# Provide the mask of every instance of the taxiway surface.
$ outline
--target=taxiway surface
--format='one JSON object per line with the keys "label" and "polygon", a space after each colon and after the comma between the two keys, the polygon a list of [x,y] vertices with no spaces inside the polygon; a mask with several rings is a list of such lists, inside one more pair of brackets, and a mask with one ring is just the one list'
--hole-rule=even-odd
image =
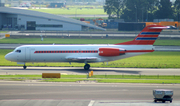
{"label": "taxiway surface", "polygon": [[[176,106],[180,105],[180,85],[178,84],[108,84],[100,83],[96,84],[86,83],[56,83],[34,82],[4,82],[0,81],[0,106],[7,106],[4,104],[10,104],[13,106],[51,106],[105,106],[116,106],[120,105],[127,106],[137,106],[141,105],[152,106],[150,105],[157,106],[159,105],[164,106]],[[152,90],[155,89],[170,89],[174,90],[173,103],[169,104],[169,102],[164,103],[166,104],[160,103],[153,103],[153,97]]]}
{"label": "taxiway surface", "polygon": [[[165,106],[180,106],[180,84],[131,84],[113,83],[109,84],[105,83],[85,82],[64,83],[62,82],[38,82],[31,80],[33,81],[22,81],[18,82],[12,81],[0,81],[0,106],[120,106],[118,105],[127,106],[160,106],[158,105]],[[88,74],[82,67],[29,67],[25,70],[21,67],[0,67],[0,75],[11,74],[34,74],[51,73],[74,74]],[[149,69],[127,68],[92,68],[95,74],[100,75],[108,74],[112,74],[116,75],[118,74],[129,75],[127,74],[135,75],[139,74],[144,75],[180,75],[180,69]],[[152,89],[170,89],[174,91],[173,103],[166,102],[166,103],[159,102],[154,104],[153,99]]]}
{"label": "taxiway surface", "polygon": [[[25,69],[24,71],[23,67],[0,67],[0,75],[4,75],[9,74],[13,75],[18,74],[24,75],[28,74],[35,75],[33,74],[40,75],[43,73],[58,73],[72,75],[87,75],[88,71],[87,71],[82,68],[84,67],[27,67],[26,71]],[[161,69],[143,68],[95,68],[91,67],[91,69],[89,71],[94,71],[94,75],[141,75],[139,74],[144,75],[180,75],[180,69]]]}

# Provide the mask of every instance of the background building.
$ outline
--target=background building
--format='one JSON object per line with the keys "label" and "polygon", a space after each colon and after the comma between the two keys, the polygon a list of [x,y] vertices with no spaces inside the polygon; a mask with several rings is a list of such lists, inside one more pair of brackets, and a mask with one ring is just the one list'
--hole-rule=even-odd
{"label": "background building", "polygon": [[34,11],[21,9],[17,9],[4,7],[0,7],[0,29],[5,30],[5,29],[12,30],[55,30],[72,31],[78,31],[87,30],[90,28],[94,29],[105,30],[105,29],[83,22],[82,22],[78,20],[68,18],[56,15],[45,13]]}
{"label": "background building", "polygon": [[4,7],[5,3],[5,0],[0,0],[0,7]]}

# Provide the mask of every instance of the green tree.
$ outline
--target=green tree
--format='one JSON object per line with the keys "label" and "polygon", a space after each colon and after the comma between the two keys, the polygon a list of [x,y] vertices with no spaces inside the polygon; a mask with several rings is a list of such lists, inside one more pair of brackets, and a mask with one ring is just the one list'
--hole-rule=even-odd
{"label": "green tree", "polygon": [[174,13],[176,18],[174,18],[178,21],[180,21],[180,0],[176,0],[174,4],[174,7],[175,13]]}
{"label": "green tree", "polygon": [[125,7],[125,4],[126,0],[106,0],[104,8],[104,12],[106,12],[109,16],[109,18],[112,17],[113,14],[116,18],[120,18],[120,17],[122,13],[122,11]]}
{"label": "green tree", "polygon": [[113,12],[113,6],[111,2],[110,1],[112,0],[106,0],[104,8],[104,12],[106,12],[109,16],[109,18],[113,17],[111,16]]}
{"label": "green tree", "polygon": [[169,18],[173,18],[174,17],[173,13],[172,2],[169,0],[160,0],[158,7],[158,9],[155,14],[156,18],[161,19]]}
{"label": "green tree", "polygon": [[147,3],[146,7],[147,11],[146,9],[146,20],[149,21],[153,21],[154,17],[155,19],[154,15],[157,10],[157,7],[159,3],[159,0],[147,0],[147,1],[146,5]]}
{"label": "green tree", "polygon": [[180,11],[180,0],[176,0],[174,4],[175,9],[178,11]]}
{"label": "green tree", "polygon": [[159,0],[127,0],[125,4],[126,6],[127,7],[123,10],[123,14],[121,18],[125,19],[125,21],[134,21],[132,22],[146,21],[144,20],[148,21],[148,19],[152,19],[153,14],[155,10],[158,10],[155,8],[158,1]]}

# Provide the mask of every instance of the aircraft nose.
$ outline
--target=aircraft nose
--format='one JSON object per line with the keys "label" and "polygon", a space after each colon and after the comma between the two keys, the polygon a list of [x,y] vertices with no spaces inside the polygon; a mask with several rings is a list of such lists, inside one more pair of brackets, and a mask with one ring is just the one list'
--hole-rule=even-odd
{"label": "aircraft nose", "polygon": [[12,53],[9,53],[5,55],[5,59],[11,61],[12,61]]}

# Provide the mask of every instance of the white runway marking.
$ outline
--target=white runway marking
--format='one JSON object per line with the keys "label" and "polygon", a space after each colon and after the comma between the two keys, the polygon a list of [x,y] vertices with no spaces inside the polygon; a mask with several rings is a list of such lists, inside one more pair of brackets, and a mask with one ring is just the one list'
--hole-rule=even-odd
{"label": "white runway marking", "polygon": [[91,100],[88,106],[94,106],[92,105],[96,102],[93,100]]}

